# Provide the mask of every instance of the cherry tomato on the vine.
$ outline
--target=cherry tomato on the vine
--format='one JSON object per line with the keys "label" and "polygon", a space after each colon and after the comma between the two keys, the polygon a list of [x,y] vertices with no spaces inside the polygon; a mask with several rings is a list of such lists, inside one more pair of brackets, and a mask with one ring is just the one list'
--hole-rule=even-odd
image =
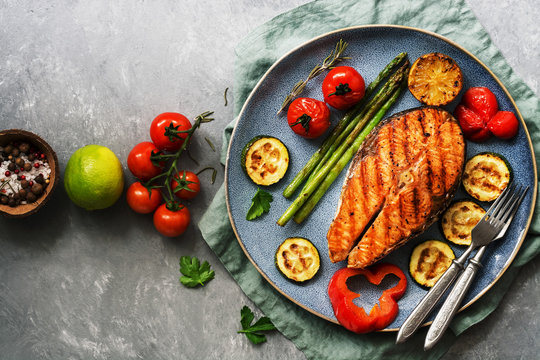
{"label": "cherry tomato on the vine", "polygon": [[308,138],[315,138],[320,136],[327,130],[330,125],[330,111],[328,107],[324,102],[310,98],[296,98],[289,106],[287,114],[288,123],[292,130],[299,135]]}
{"label": "cherry tomato on the vine", "polygon": [[151,162],[150,157],[153,150],[155,154],[160,151],[158,149],[152,142],[141,142],[134,147],[130,152],[127,159],[127,164],[129,169],[134,176],[144,181],[146,181],[161,173],[162,169],[156,166]]}
{"label": "cherry tomato on the vine", "polygon": [[322,90],[324,97],[324,101],[334,108],[341,110],[348,109],[362,99],[365,93],[365,83],[363,78],[354,68],[347,66],[338,66],[331,70],[326,76],[322,84]]}
{"label": "cherry tomato on the vine", "polygon": [[138,213],[145,214],[150,213],[156,209],[160,205],[162,201],[162,195],[158,189],[151,189],[151,193],[139,182],[134,182],[128,189],[126,195],[126,199],[128,204],[132,210]]}
{"label": "cherry tomato on the vine", "polygon": [[180,171],[174,175],[173,179],[171,182],[171,189],[175,194],[178,197],[182,199],[192,199],[196,197],[200,190],[200,181],[197,175],[190,171]]}
{"label": "cherry tomato on the vine", "polygon": [[490,120],[487,125],[489,130],[497,137],[503,139],[509,139],[513,137],[517,134],[519,125],[517,118],[513,112],[505,111],[498,111]]}
{"label": "cherry tomato on the vine", "polygon": [[188,227],[190,220],[190,213],[186,206],[180,205],[178,210],[171,210],[167,208],[167,204],[163,204],[158,207],[153,216],[153,222],[157,231],[163,235],[169,237],[175,237],[184,233]]}
{"label": "cherry tomato on the vine", "polygon": [[150,136],[157,148],[163,151],[176,151],[181,147],[188,133],[175,133],[175,131],[184,131],[189,130],[192,126],[188,118],[181,114],[172,112],[168,112],[158,115],[152,122],[150,129]]}

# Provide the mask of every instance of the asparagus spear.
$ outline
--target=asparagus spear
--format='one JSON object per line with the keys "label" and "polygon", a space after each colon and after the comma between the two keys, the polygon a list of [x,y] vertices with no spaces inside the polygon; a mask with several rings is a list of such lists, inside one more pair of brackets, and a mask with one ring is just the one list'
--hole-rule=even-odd
{"label": "asparagus spear", "polygon": [[289,221],[317,188],[322,183],[324,179],[333,167],[352,144],[361,131],[364,126],[386,102],[391,96],[396,88],[400,86],[401,81],[405,76],[408,65],[408,60],[405,65],[400,68],[392,77],[388,82],[390,85],[387,92],[376,101],[373,106],[369,109],[365,115],[358,123],[353,130],[345,140],[337,149],[308,185],[306,187],[305,191],[300,194],[293,202],[281,217],[277,221],[278,225],[283,226]]}
{"label": "asparagus spear", "polygon": [[290,198],[296,190],[310,174],[315,174],[321,167],[317,167],[321,162],[326,153],[328,153],[330,148],[348,124],[362,108],[378,85],[396,68],[407,55],[407,53],[400,53],[381,71],[375,80],[366,87],[364,98],[350,110],[345,115],[334,128],[331,133],[302,169],[297,174],[288,186],[283,190],[283,197]]}
{"label": "asparagus spear", "polygon": [[327,190],[356,153],[360,147],[365,138],[375,126],[377,126],[388,110],[397,100],[403,88],[403,85],[395,90],[392,96],[380,109],[355,140],[352,145],[344,154],[335,165],[328,175],[307,201],[294,216],[294,221],[300,223],[305,220],[310,213],[326,192]]}

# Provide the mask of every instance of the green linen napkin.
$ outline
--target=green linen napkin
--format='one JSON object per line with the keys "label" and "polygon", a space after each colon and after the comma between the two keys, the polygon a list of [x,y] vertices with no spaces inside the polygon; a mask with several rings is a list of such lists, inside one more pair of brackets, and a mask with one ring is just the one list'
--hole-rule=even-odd
{"label": "green linen napkin", "polygon": [[[318,35],[344,27],[367,24],[396,24],[417,27],[438,33],[460,44],[477,56],[494,71],[511,93],[519,108],[531,134],[537,159],[540,153],[540,131],[534,119],[540,117],[540,102],[529,88],[518,78],[463,0],[412,0],[408,1],[392,0],[321,0],[306,4],[276,17],[255,30],[236,47],[237,56],[234,92],[235,116],[239,113],[244,102],[259,79],[276,60],[291,49]],[[245,293],[274,323],[281,333],[291,340],[310,359],[437,359],[443,355],[454,341],[455,337],[494,311],[521,267],[540,252],[540,220],[537,208],[525,242],[512,265],[490,291],[474,304],[455,318],[451,326],[453,333],[449,331],[438,345],[429,352],[422,351],[426,328],[403,345],[394,345],[396,333],[353,334],[302,309],[278,293],[258,272],[243,253],[232,230],[227,213],[224,188],[222,185],[199,224],[202,236],[217,255]],[[226,150],[235,120],[225,130],[223,139],[222,162],[225,162]]]}

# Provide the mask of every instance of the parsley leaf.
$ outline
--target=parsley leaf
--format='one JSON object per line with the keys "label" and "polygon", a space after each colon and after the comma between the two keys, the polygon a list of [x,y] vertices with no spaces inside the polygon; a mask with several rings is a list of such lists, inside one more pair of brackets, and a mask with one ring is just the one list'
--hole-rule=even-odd
{"label": "parsley leaf", "polygon": [[266,335],[259,333],[262,331],[266,331],[275,330],[276,328],[268,317],[264,316],[257,320],[252,326],[251,324],[254,319],[254,315],[250,308],[245,305],[241,310],[241,318],[240,322],[242,326],[242,330],[236,332],[239,333],[244,333],[249,340],[254,344],[258,344],[266,342]]}
{"label": "parsley leaf", "polygon": [[270,208],[270,204],[273,200],[273,196],[269,193],[259,188],[258,187],[257,191],[252,199],[252,202],[246,216],[246,220],[253,220],[260,216],[264,213],[268,212]]}
{"label": "parsley leaf", "polygon": [[180,271],[184,276],[180,276],[180,281],[184,286],[189,287],[195,287],[199,285],[204,286],[206,282],[207,282],[213,279],[215,274],[213,270],[211,270],[210,265],[207,261],[204,261],[201,266],[198,257],[181,256],[180,261]]}

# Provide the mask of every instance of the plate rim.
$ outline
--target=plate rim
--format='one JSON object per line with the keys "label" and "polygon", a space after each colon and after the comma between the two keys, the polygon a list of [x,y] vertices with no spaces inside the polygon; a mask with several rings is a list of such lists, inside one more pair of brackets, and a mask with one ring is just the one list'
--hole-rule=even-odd
{"label": "plate rim", "polygon": [[[319,40],[337,33],[364,29],[379,28],[386,29],[391,28],[411,31],[429,35],[439,39],[458,49],[468,55],[488,72],[502,89],[516,110],[520,122],[525,132],[532,158],[534,178],[534,187],[532,195],[531,207],[527,221],[523,232],[521,238],[507,260],[498,276],[472,299],[458,310],[458,313],[464,310],[473,304],[478,300],[489,290],[494,286],[507,270],[514,260],[522,245],[529,229],[534,211],[536,202],[538,179],[535,153],[529,131],[518,107],[508,90],[492,70],[473,54],[465,48],[454,41],[432,31],[410,26],[390,24],[370,24],[346,27],[338,29],[319,35],[308,40],[291,49],[276,60],[261,77],[249,94],[237,116],[238,120],[242,117],[249,103],[257,90],[265,80],[271,71],[287,57],[293,53],[310,44]],[[318,317],[326,320],[332,323],[340,325],[338,321],[328,317],[302,304],[281,290],[262,270],[254,261],[245,247],[238,234],[235,222],[232,216],[229,197],[228,174],[231,147],[238,125],[237,121],[231,134],[227,148],[224,179],[226,206],[229,219],[236,238],[245,255],[263,278],[277,291],[283,296],[296,305]],[[386,328],[378,331],[381,332],[396,332],[400,328]],[[421,327],[429,325],[433,322],[428,320]]]}

